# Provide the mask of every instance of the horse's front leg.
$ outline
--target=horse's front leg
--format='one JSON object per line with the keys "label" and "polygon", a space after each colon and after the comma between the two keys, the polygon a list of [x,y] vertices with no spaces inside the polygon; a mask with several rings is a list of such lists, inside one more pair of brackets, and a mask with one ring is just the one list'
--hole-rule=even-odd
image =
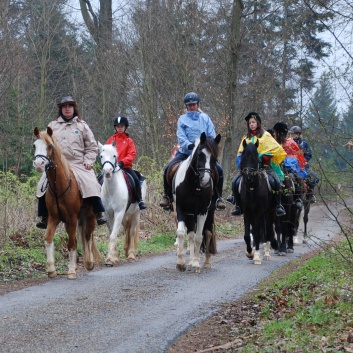
{"label": "horse's front leg", "polygon": [[55,264],[55,256],[54,252],[55,250],[53,241],[53,237],[58,223],[57,221],[56,225],[49,215],[47,227],[45,235],[45,242],[44,240],[47,256],[47,269],[48,277],[51,278],[55,278],[57,275]]}
{"label": "horse's front leg", "polygon": [[186,270],[184,252],[184,248],[185,228],[185,224],[183,220],[179,220],[178,222],[178,226],[177,231],[176,233],[178,246],[177,247],[177,261],[176,268],[178,271],[182,271],[182,272]]}
{"label": "horse's front leg", "polygon": [[[195,271],[196,273],[200,273],[200,248],[202,241],[202,234],[204,225],[206,220],[207,214],[203,215],[199,215],[197,218],[197,224],[196,233],[190,232],[189,235],[189,241],[192,236],[193,240],[193,249],[190,241],[190,261],[189,263]],[[192,235],[191,237],[191,233],[193,233]]]}
{"label": "horse's front leg", "polygon": [[119,256],[116,245],[117,245],[117,239],[123,218],[124,216],[125,210],[123,211],[117,212],[110,213],[112,212],[107,212],[107,221],[109,225],[108,227],[110,230],[108,252],[107,256],[105,260],[105,265],[110,267],[115,265],[119,263]]}
{"label": "horse's front leg", "polygon": [[246,244],[246,255],[249,259],[253,259],[253,253],[252,240],[250,234],[250,222],[249,218],[247,214],[244,214],[244,240]]}
{"label": "horse's front leg", "polygon": [[76,222],[65,223],[65,228],[68,235],[68,246],[69,256],[68,269],[67,278],[70,279],[76,279],[77,277],[76,271],[77,267],[77,243],[76,232],[77,224],[77,220],[76,218]]}

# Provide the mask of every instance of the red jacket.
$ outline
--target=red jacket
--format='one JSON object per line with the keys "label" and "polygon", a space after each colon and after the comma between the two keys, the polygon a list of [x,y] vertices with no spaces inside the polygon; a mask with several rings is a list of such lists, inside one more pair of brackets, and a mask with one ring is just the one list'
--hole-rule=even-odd
{"label": "red jacket", "polygon": [[136,156],[136,148],[134,143],[127,133],[119,133],[115,132],[106,142],[106,144],[111,144],[115,140],[116,144],[116,148],[118,153],[118,162],[123,162],[124,164],[123,168],[132,168],[132,164]]}
{"label": "red jacket", "polygon": [[283,148],[286,152],[288,157],[292,157],[296,158],[301,169],[302,171],[307,163],[307,162],[304,156],[303,152],[295,141],[291,138],[287,138],[283,144]]}

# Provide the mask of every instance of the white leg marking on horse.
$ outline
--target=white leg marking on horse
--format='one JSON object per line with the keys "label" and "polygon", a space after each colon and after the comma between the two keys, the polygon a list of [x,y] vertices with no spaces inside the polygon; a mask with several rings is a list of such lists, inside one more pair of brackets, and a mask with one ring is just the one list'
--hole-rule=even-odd
{"label": "white leg marking on horse", "polygon": [[176,266],[177,270],[181,271],[185,271],[186,267],[185,266],[184,247],[185,230],[185,226],[184,222],[180,221],[179,223],[178,221],[178,226],[176,234],[178,243],[177,252],[177,262]]}
{"label": "white leg marking on horse", "polygon": [[269,241],[265,243],[264,246],[264,260],[269,260],[271,259],[270,250],[270,246],[271,246]]}
{"label": "white leg marking on horse", "polygon": [[50,244],[45,241],[45,246],[47,254],[47,263],[48,267],[47,272],[48,270],[48,276],[51,277],[51,278],[56,276],[55,258],[54,255],[54,244],[53,242],[51,243]]}
{"label": "white leg marking on horse", "polygon": [[70,279],[76,279],[77,258],[77,254],[76,250],[70,250],[69,253],[69,258],[68,271],[67,278]]}
{"label": "white leg marking on horse", "polygon": [[256,265],[261,265],[260,251],[259,253],[259,251],[255,251],[254,254],[253,259],[253,263]]}

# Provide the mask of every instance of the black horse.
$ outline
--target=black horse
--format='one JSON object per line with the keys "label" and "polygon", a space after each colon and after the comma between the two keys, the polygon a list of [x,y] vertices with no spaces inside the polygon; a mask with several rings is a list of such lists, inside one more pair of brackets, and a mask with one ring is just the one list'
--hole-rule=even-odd
{"label": "black horse", "polygon": [[[269,185],[268,176],[265,170],[259,168],[259,158],[257,148],[259,143],[258,139],[255,144],[251,143],[247,144],[244,139],[243,144],[244,149],[242,155],[240,166],[241,179],[239,189],[235,191],[240,193],[240,198],[244,216],[244,224],[245,232],[244,237],[247,247],[247,257],[253,260],[254,264],[261,264],[261,261],[259,249],[260,243],[265,242],[265,250],[264,259],[270,259],[270,244],[275,250],[279,247],[274,235],[273,227],[275,215],[275,201],[274,196],[270,189]],[[252,232],[255,249],[252,248],[251,235]]]}
{"label": "black horse", "polygon": [[185,233],[187,232],[190,252],[190,259],[188,265],[188,269],[194,268],[195,272],[200,272],[200,248],[202,243],[206,251],[205,267],[210,267],[210,255],[216,252],[214,226],[214,218],[213,214],[215,209],[214,204],[216,198],[213,185],[217,183],[218,177],[216,166],[218,154],[218,145],[222,136],[218,135],[215,139],[208,137],[202,132],[199,142],[196,145],[191,155],[184,161],[180,165],[174,177],[175,192],[174,196],[176,213],[178,225],[177,233],[178,248],[177,252],[178,256],[176,268],[180,271],[185,271],[184,244]]}
{"label": "black horse", "polygon": [[279,217],[275,216],[275,231],[277,235],[277,239],[279,246],[277,253],[281,256],[294,252],[293,242],[293,238],[295,233],[295,226],[298,215],[298,210],[295,205],[296,193],[296,188],[295,184],[296,180],[293,174],[291,173],[284,167],[285,178],[283,182],[284,186],[281,190],[281,202],[285,209],[286,215]]}

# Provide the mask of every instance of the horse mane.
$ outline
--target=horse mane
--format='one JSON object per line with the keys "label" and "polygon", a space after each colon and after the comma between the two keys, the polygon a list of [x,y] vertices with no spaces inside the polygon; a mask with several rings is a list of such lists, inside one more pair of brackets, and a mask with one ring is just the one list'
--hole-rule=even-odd
{"label": "horse mane", "polygon": [[[204,146],[205,146],[207,150],[209,150],[212,155],[213,156],[217,159],[218,158],[219,148],[218,150],[218,145],[213,137],[206,137],[206,139],[203,145]],[[193,155],[198,147],[200,146],[200,138],[198,138],[195,142],[195,147],[192,153]]]}
{"label": "horse mane", "polygon": [[62,153],[62,151],[60,147],[54,134],[51,136],[45,131],[41,131],[39,132],[39,136],[47,145],[48,146],[53,146],[57,157],[60,160],[65,173],[68,176],[70,176],[70,167],[65,157]]}

